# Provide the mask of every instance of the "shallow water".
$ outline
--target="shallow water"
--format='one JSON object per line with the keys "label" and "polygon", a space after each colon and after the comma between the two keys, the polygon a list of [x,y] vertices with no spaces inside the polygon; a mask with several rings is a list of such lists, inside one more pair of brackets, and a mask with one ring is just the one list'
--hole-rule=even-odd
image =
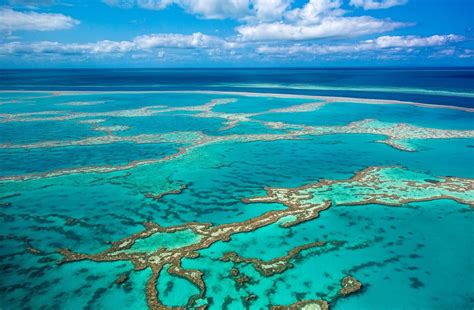
{"label": "shallow water", "polygon": [[[403,182],[423,176],[426,182],[438,182],[445,176],[464,178],[470,183],[474,177],[474,134],[461,138],[420,138],[407,140],[416,150],[408,151],[377,142],[385,138],[380,134],[354,133],[315,135],[304,133],[291,137],[292,127],[272,128],[265,121],[314,126],[338,126],[369,118],[391,123],[407,123],[414,126],[446,130],[450,133],[459,130],[474,131],[473,112],[406,105],[374,105],[344,102],[331,103],[313,111],[269,113],[270,109],[280,109],[317,101],[313,99],[182,93],[100,93],[94,94],[14,93],[2,92],[0,101],[15,99],[19,102],[0,105],[0,222],[0,265],[3,272],[0,282],[0,302],[2,309],[52,308],[77,309],[147,308],[145,288],[152,274],[149,267],[137,271],[124,253],[142,258],[157,251],[167,253],[201,243],[205,238],[189,229],[173,232],[160,232],[136,239],[127,248],[112,253],[118,259],[99,262],[88,259],[57,264],[65,258],[57,249],[66,248],[76,253],[99,254],[129,237],[144,231],[143,222],[153,222],[165,227],[191,223],[210,223],[215,226],[248,221],[269,212],[288,209],[283,203],[245,203],[242,199],[266,194],[265,187],[293,188],[328,180],[346,180],[368,167],[400,165],[405,172],[388,174],[392,180]],[[319,192],[312,203],[330,199],[334,204],[315,218],[287,228],[280,225],[296,218],[289,216],[250,231],[232,234],[229,241],[219,240],[198,250],[199,257],[187,256],[178,260],[185,270],[200,270],[207,290],[195,303],[205,303],[212,309],[268,308],[273,305],[288,305],[300,300],[321,299],[328,301],[334,309],[468,309],[474,307],[473,288],[474,249],[472,208],[460,201],[436,198],[437,192],[420,192],[416,197],[431,198],[424,202],[410,201],[394,208],[375,203],[355,206],[336,205],[343,193],[345,200],[358,201],[361,192],[328,189]],[[168,272],[168,263],[160,272],[156,286],[159,300],[166,306],[185,306],[190,297],[200,292],[196,284]],[[258,258],[265,261],[284,256],[293,248],[316,241],[326,241],[326,245],[305,250],[291,260],[292,268],[270,276],[261,275],[252,264],[221,261],[225,252],[234,251],[244,258]],[[349,274],[362,283],[363,290],[345,297],[338,296],[341,279]],[[233,266],[251,279],[240,287],[230,273]],[[206,108],[205,104],[217,99],[231,99],[236,101]],[[98,126],[128,126],[120,131],[97,130]],[[228,129],[229,119],[255,113],[260,114],[241,119]],[[472,203],[474,196],[468,191],[458,197]],[[362,194],[376,193],[379,189],[372,187]],[[92,119],[103,119],[98,123],[80,123]],[[397,193],[407,198],[416,191]],[[161,137],[165,133],[179,133],[172,137]],[[33,116],[20,113],[44,112]],[[256,299],[244,300],[254,294]]]}

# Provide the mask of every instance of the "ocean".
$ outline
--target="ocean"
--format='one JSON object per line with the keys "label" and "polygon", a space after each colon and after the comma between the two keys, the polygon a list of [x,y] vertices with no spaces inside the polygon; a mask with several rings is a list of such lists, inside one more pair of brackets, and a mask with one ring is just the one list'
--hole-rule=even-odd
{"label": "ocean", "polygon": [[84,69],[0,70],[0,90],[7,90],[173,90],[228,90],[289,93],[366,98],[391,99],[464,106],[474,106],[474,68],[335,68],[333,69]]}
{"label": "ocean", "polygon": [[474,307],[474,217],[474,70],[469,68],[359,69],[138,69],[28,70],[0,70],[0,309],[163,309],[181,306],[188,309],[284,309],[308,307],[314,309],[470,309]]}

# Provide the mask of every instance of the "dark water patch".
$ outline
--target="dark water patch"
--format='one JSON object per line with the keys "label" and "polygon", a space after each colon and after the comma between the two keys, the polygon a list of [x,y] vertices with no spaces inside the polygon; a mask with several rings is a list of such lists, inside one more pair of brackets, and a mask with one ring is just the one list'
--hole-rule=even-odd
{"label": "dark water patch", "polygon": [[85,284],[83,285],[82,285],[73,292],[75,294],[73,295],[78,295],[82,294],[83,291],[87,290],[93,286],[90,284]]}
{"label": "dark water patch", "polygon": [[84,309],[88,310],[92,310],[95,309],[94,305],[107,291],[107,289],[103,288],[98,288],[94,293],[91,299],[89,300]]}
{"label": "dark water patch", "polygon": [[11,194],[3,196],[0,198],[1,200],[6,199],[12,198],[16,197],[21,196],[21,193],[15,193]]}
{"label": "dark water patch", "polygon": [[133,292],[133,284],[129,281],[122,285],[123,291],[128,294]]}
{"label": "dark water patch", "polygon": [[174,285],[173,281],[169,281],[166,283],[166,287],[164,291],[164,295],[165,297],[169,296],[169,295],[172,291],[174,287]]}
{"label": "dark water patch", "polygon": [[424,287],[424,284],[419,278],[415,277],[411,277],[409,278],[410,282],[410,286],[415,289],[420,289],[418,288]]}
{"label": "dark water patch", "polygon": [[25,289],[30,286],[31,286],[31,282],[26,282],[19,284],[15,284],[7,286],[0,287],[0,292],[10,293],[15,291],[16,290],[21,290]]}
{"label": "dark water patch", "polygon": [[222,309],[230,309],[229,307],[233,302],[234,301],[236,300],[230,297],[231,296],[226,296],[222,305]]}
{"label": "dark water patch", "polygon": [[85,279],[87,280],[85,281],[90,281],[92,282],[100,279],[104,277],[103,276],[97,275],[88,275]]}
{"label": "dark water patch", "polygon": [[94,145],[67,146],[58,148],[20,149],[0,149],[0,154],[3,159],[0,163],[1,175],[15,175],[33,173],[39,173],[53,170],[91,166],[119,165],[128,163],[135,160],[156,159],[172,154],[176,152],[176,145],[169,143],[150,144],[145,143],[141,144],[121,142],[112,144]]}

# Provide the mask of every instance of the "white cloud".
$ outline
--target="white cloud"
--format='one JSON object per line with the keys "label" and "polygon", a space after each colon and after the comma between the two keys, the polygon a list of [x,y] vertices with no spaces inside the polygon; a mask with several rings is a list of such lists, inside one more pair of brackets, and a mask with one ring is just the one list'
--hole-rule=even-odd
{"label": "white cloud", "polygon": [[27,53],[44,54],[89,54],[93,55],[100,54],[139,52],[148,52],[158,48],[191,49],[209,49],[213,48],[230,49],[240,46],[237,43],[229,42],[217,37],[207,35],[200,33],[194,33],[190,35],[176,34],[153,34],[138,36],[130,41],[113,41],[105,40],[92,43],[64,43],[44,41],[27,44],[18,42],[12,42],[0,45],[0,54],[23,54]]}
{"label": "white cloud", "polygon": [[383,36],[378,38],[374,40],[368,40],[364,43],[373,44],[379,48],[407,47],[417,47],[438,46],[447,45],[445,44],[460,42],[466,39],[462,36],[451,34],[447,35],[435,35],[427,37],[413,36]]}
{"label": "white cloud", "polygon": [[37,9],[38,7],[45,6],[51,6],[55,4],[57,0],[4,0],[4,2],[8,2],[9,7],[19,7],[31,9]]}
{"label": "white cloud", "polygon": [[218,0],[174,0],[173,2],[182,7],[188,12],[192,14],[198,15],[201,17],[209,19],[222,19],[230,17],[231,18],[241,18],[249,14],[249,0],[230,0],[226,1]]}
{"label": "white cloud", "polygon": [[207,48],[214,47],[231,48],[236,47],[236,44],[232,42],[226,41],[218,37],[206,35],[198,32],[190,35],[174,34],[155,34],[139,36],[134,39],[133,42],[134,47],[138,49],[145,49],[161,47],[176,48]]}
{"label": "white cloud", "polygon": [[155,10],[159,10],[163,9],[169,5],[174,1],[172,0],[163,0],[159,1],[153,0],[137,0],[137,5],[142,8],[146,9]]}
{"label": "white cloud", "polygon": [[[114,41],[106,40],[90,43],[64,43],[45,41],[31,43],[11,42],[0,45],[0,54],[23,54],[27,53],[44,54],[104,54],[138,52],[149,52],[156,49],[167,49],[195,49],[208,50],[214,53],[219,50],[230,50],[246,46],[241,43],[226,41],[218,37],[206,35],[201,33],[195,33],[190,35],[174,34],[153,34],[138,36],[130,41]],[[408,51],[414,48],[445,46],[466,40],[463,36],[450,34],[448,35],[435,35],[427,37],[411,36],[384,36],[371,40],[362,41],[356,44],[327,45],[301,44],[273,46],[262,46],[257,48],[257,52],[267,54],[309,54],[320,55],[343,54],[379,50],[385,50]]]}
{"label": "white cloud", "polygon": [[38,31],[48,31],[66,29],[71,28],[79,23],[79,21],[67,16],[60,14],[47,13],[27,12],[14,11],[13,9],[3,8],[0,11],[0,30],[3,31],[29,30]]}
{"label": "white cloud", "polygon": [[265,45],[257,48],[257,52],[263,54],[284,55],[301,54],[324,55],[329,55],[343,53],[352,53],[357,52],[364,51],[368,49],[368,45],[310,45],[296,44],[289,46],[269,46]]}
{"label": "white cloud", "polygon": [[252,0],[252,10],[253,16],[248,17],[247,20],[250,21],[254,20],[262,22],[265,21],[272,21],[279,20],[287,10],[291,4],[291,0]]}
{"label": "white cloud", "polygon": [[322,18],[329,16],[339,16],[344,15],[345,11],[341,9],[341,0],[308,0],[310,1],[301,8],[297,8],[287,12],[286,17],[290,22],[301,24],[312,24],[320,22]]}
{"label": "white cloud", "polygon": [[[406,23],[395,22],[387,19],[378,19],[368,16],[344,16],[347,12],[342,8],[343,0],[307,0],[303,6],[292,8],[293,0],[103,0],[108,4],[123,7],[131,7],[135,6],[148,9],[163,9],[172,4],[180,6],[187,12],[202,18],[213,19],[233,18],[238,20],[243,24],[235,28],[243,41],[299,40],[308,40],[326,38],[345,38],[389,31],[407,25]],[[375,3],[380,6],[392,5],[392,2],[402,0],[387,0]]]}
{"label": "white cloud", "polygon": [[382,9],[386,9],[395,6],[403,5],[407,3],[408,0],[351,0],[350,5],[363,8],[365,10]]}
{"label": "white cloud", "polygon": [[341,8],[342,0],[310,0],[302,7],[288,10],[284,13],[281,21],[277,22],[270,22],[250,23],[237,27],[236,30],[244,41],[263,41],[286,40],[311,40],[329,38],[347,38],[365,35],[375,33],[380,33],[393,30],[408,24],[396,22],[386,19],[378,19],[368,16],[344,16],[347,12]]}
{"label": "white cloud", "polygon": [[250,0],[103,0],[103,2],[111,6],[114,6],[122,8],[129,8],[136,7],[152,10],[161,10],[173,4],[180,6],[186,11],[191,14],[197,15],[203,18],[210,19],[237,18],[241,18],[250,13]]}
{"label": "white cloud", "polygon": [[454,47],[448,47],[436,51],[429,56],[429,58],[439,58],[452,56],[455,54],[456,50],[456,48]]}
{"label": "white cloud", "polygon": [[328,45],[298,44],[287,46],[262,46],[257,48],[257,52],[264,54],[301,54],[322,55],[349,54],[381,50],[387,50],[399,52],[402,51],[408,52],[415,48],[421,48],[443,46],[460,42],[466,39],[462,36],[450,34],[448,35],[435,35],[427,37],[411,36],[384,36],[371,40],[363,41],[356,44]]}
{"label": "white cloud", "polygon": [[256,25],[246,25],[235,28],[241,35],[243,40],[250,41],[294,40],[307,40],[329,38],[347,38],[376,33],[389,31],[404,26],[405,24],[388,20],[381,20],[366,16],[358,17],[328,17],[322,18],[317,24],[300,24],[278,23],[264,23]]}
{"label": "white cloud", "polygon": [[461,58],[465,59],[468,58],[466,59],[473,58],[474,56],[474,50],[470,49],[464,49],[459,55],[458,57]]}
{"label": "white cloud", "polygon": [[[189,13],[207,19],[222,19],[227,18],[240,19],[253,22],[272,21],[279,20],[289,8],[293,0],[103,0],[107,5],[123,8],[129,8],[136,7],[153,10],[162,10],[173,4],[179,6]],[[331,0],[321,0],[324,1],[333,1]]]}

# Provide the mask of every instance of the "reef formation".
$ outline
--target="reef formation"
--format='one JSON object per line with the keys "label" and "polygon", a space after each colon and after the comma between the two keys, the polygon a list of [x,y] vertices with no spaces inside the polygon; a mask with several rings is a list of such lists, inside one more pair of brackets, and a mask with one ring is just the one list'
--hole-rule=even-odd
{"label": "reef formation", "polygon": [[[373,240],[357,240],[350,245],[343,233],[338,241],[324,234],[316,239],[304,237],[284,250],[276,249],[271,257],[261,258],[256,252],[246,253],[244,249],[229,247],[211,258],[205,252],[217,248],[237,234],[248,234],[272,225],[295,236],[304,225],[291,230],[295,226],[318,218],[324,211],[344,206],[350,208],[363,205],[397,207],[412,203],[446,199],[474,208],[474,179],[452,176],[434,177],[429,173],[416,172],[400,166],[371,166],[361,170],[349,179],[318,179],[311,171],[289,187],[263,186],[274,179],[242,180],[259,162],[240,166],[240,161],[230,156],[222,163],[207,156],[206,150],[223,146],[226,151],[245,143],[262,148],[262,143],[248,143],[293,140],[311,140],[315,137],[337,135],[371,135],[372,142],[385,144],[380,149],[408,157],[423,149],[418,147],[417,140],[438,139],[473,139],[474,131],[468,126],[445,126],[430,129],[426,122],[401,123],[388,117],[381,121],[372,115],[327,122],[293,123],[285,114],[296,117],[339,103],[411,105],[426,108],[463,110],[458,113],[471,114],[473,109],[384,100],[244,93],[198,92],[204,94],[219,94],[227,98],[206,97],[202,104],[177,106],[149,102],[143,107],[140,103],[111,105],[113,96],[90,101],[80,96],[90,93],[57,92],[40,98],[74,95],[80,97],[48,106],[52,110],[40,111],[39,105],[28,111],[20,106],[19,112],[0,113],[0,126],[11,127],[18,131],[39,124],[79,126],[85,134],[77,134],[73,129],[64,136],[48,135],[49,139],[13,139],[2,139],[0,151],[13,158],[17,154],[33,162],[47,153],[70,149],[71,153],[89,149],[103,151],[120,144],[139,148],[146,144],[160,147],[115,164],[108,161],[77,161],[41,170],[9,169],[13,173],[0,175],[0,184],[8,186],[8,193],[0,197],[2,209],[9,210],[0,214],[6,223],[20,220],[36,222],[33,231],[54,231],[74,243],[51,240],[41,244],[31,235],[27,237],[14,234],[21,228],[5,229],[9,233],[0,236],[0,241],[18,244],[25,249],[7,255],[12,261],[24,252],[47,263],[56,261],[66,269],[78,261],[101,262],[130,262],[136,271],[145,270],[149,273],[143,293],[150,309],[203,309],[213,306],[213,284],[206,282],[206,266],[187,268],[186,264],[200,257],[224,266],[224,279],[235,285],[238,297],[228,296],[222,307],[236,300],[249,309],[264,295],[254,290],[254,283],[277,280],[278,276],[291,274],[308,257],[367,247]],[[125,195],[133,202],[122,209],[132,209],[131,216],[120,214],[117,209],[96,213],[92,219],[73,212],[66,214],[68,206],[61,206],[57,214],[31,215],[27,212],[8,214],[19,201],[29,206],[28,198],[15,200],[27,189],[37,190],[47,202],[50,194],[68,178],[54,178],[75,174],[72,182],[88,189],[103,186],[94,196],[103,207],[120,199],[111,188],[115,186],[128,189]],[[367,283],[356,278],[359,268],[398,259],[406,254],[394,253],[391,257],[342,269],[334,278],[325,278],[331,285],[316,292],[306,285],[306,292],[292,292],[295,298],[283,302],[265,299],[270,309],[329,309],[340,299],[360,291]],[[225,195],[214,195],[214,184],[196,185],[200,178],[186,176],[198,155],[204,155],[202,161],[212,161],[212,170],[224,167],[226,184],[238,186],[223,190]],[[198,289],[198,293],[187,296],[180,306],[170,306],[161,296],[168,296],[160,288],[167,274],[184,279],[187,284]],[[253,204],[250,219],[246,214],[243,220],[234,220],[233,213],[217,223],[212,219],[196,220],[186,212],[199,214],[201,206],[211,205],[203,214],[209,215],[218,207],[240,204]],[[255,97],[304,98],[305,103],[286,102],[260,110],[252,106],[249,112],[232,112],[242,98],[229,98],[234,95]],[[159,122],[161,118],[183,117],[202,126],[163,126],[141,133],[142,125],[129,119]],[[133,270],[121,270],[111,285],[129,290],[135,280]],[[76,247],[90,227],[106,236],[86,249]],[[19,103],[34,103],[38,96],[0,102],[1,107]],[[278,177],[278,168],[268,161],[268,175]],[[357,169],[344,167],[341,171],[354,171],[374,163],[356,162]],[[424,286],[417,277],[411,276],[412,287]],[[112,199],[101,201],[106,190],[111,190]],[[123,170],[130,170],[123,174],[96,176]],[[226,210],[241,216],[244,212],[235,208]],[[178,164],[162,165],[183,158],[183,165]],[[265,156],[273,153],[271,142],[270,147],[262,152]],[[161,151],[161,145],[170,146],[171,151]],[[93,252],[96,244],[103,246],[100,251]],[[390,165],[398,162],[387,160],[380,163]],[[132,169],[149,165],[151,173],[146,169]],[[112,217],[112,221],[100,221],[105,216]],[[304,162],[308,157],[299,155],[304,160],[299,165],[305,168]],[[0,287],[4,290],[20,289],[18,285],[12,288]],[[198,208],[187,200],[197,200]],[[120,229],[125,227],[131,230],[122,234]],[[266,204],[266,211],[260,211],[261,204]],[[291,173],[282,173],[281,181]],[[115,225],[120,220],[127,225]],[[341,141],[330,141],[331,146]],[[92,268],[87,272],[98,272]]]}
{"label": "reef formation", "polygon": [[[203,105],[176,107],[171,108],[163,106],[148,106],[136,109],[101,112],[81,112],[47,111],[11,114],[0,114],[0,123],[52,121],[65,121],[76,120],[80,123],[90,125],[92,130],[106,134],[77,140],[57,140],[20,144],[4,143],[0,145],[0,149],[49,149],[62,147],[107,145],[117,143],[157,144],[172,143],[178,145],[177,153],[165,157],[145,160],[139,159],[127,164],[108,166],[89,166],[61,169],[41,173],[1,176],[0,181],[9,181],[45,178],[78,173],[101,173],[131,169],[136,167],[175,159],[187,153],[196,148],[218,143],[232,142],[237,143],[301,139],[313,136],[345,134],[369,134],[386,137],[375,142],[386,144],[399,150],[413,152],[418,150],[412,141],[422,139],[449,139],[474,138],[474,130],[465,130],[426,128],[403,123],[391,123],[383,122],[373,119],[365,119],[338,126],[316,126],[292,124],[259,120],[252,117],[272,113],[299,113],[317,110],[332,101],[301,104],[279,109],[271,109],[266,111],[254,113],[232,113],[216,112],[212,110],[215,106],[231,104],[237,101],[235,98],[215,99]],[[223,132],[233,128],[242,123],[257,123],[271,130],[278,130],[278,133],[242,134],[209,135],[201,131],[179,131],[154,134],[119,135],[115,133],[129,130],[129,126],[121,125],[114,125],[108,126],[102,125],[108,118],[115,117],[129,118],[134,117],[150,117],[167,113],[178,115],[182,113],[191,113],[184,115],[194,118],[214,118],[224,120]]]}
{"label": "reef formation", "polygon": [[[131,261],[137,270],[151,269],[152,273],[146,286],[146,295],[148,304],[151,309],[170,309],[159,298],[157,283],[161,270],[166,268],[169,273],[186,279],[199,288],[199,294],[190,297],[185,307],[203,307],[207,306],[206,295],[206,285],[201,271],[184,269],[181,263],[184,258],[190,259],[199,257],[199,251],[207,248],[220,241],[226,242],[235,234],[252,232],[262,227],[277,223],[282,227],[287,228],[317,218],[322,211],[342,205],[360,205],[375,204],[391,206],[398,206],[412,202],[428,201],[439,199],[450,199],[474,207],[474,180],[454,177],[431,178],[427,175],[410,171],[400,167],[370,167],[359,172],[348,180],[323,180],[296,188],[266,188],[267,195],[242,199],[247,203],[279,203],[284,205],[286,209],[269,211],[247,221],[217,225],[193,222],[175,226],[163,227],[156,223],[145,223],[143,231],[115,242],[106,250],[95,254],[77,253],[68,249],[58,250],[63,256],[61,263],[68,263],[84,260],[90,260],[100,262]],[[222,261],[231,261],[237,264],[243,263],[252,264],[261,275],[268,277],[283,272],[292,267],[291,260],[298,256],[302,251],[329,246],[337,246],[337,241],[319,241],[294,248],[287,255],[267,261],[253,258],[244,258],[233,252],[227,253],[222,257]],[[183,231],[191,231],[195,237],[184,244],[169,248],[165,247],[144,251],[133,247],[141,240],[145,240],[157,234],[173,234]],[[359,290],[362,284],[349,275],[342,280],[338,297],[343,297]],[[328,309],[330,301],[304,301],[291,305],[287,309],[297,309],[311,305],[317,306],[321,309]],[[238,277],[238,269],[230,272]],[[246,278],[239,279],[244,284]],[[275,309],[285,309],[279,306]]]}

